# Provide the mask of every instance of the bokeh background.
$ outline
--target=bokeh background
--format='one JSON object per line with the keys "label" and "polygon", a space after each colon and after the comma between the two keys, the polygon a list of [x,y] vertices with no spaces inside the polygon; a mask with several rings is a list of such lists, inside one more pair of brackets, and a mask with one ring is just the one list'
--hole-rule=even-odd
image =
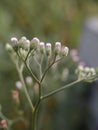
{"label": "bokeh background", "polygon": [[[36,36],[42,41],[54,43],[57,41],[61,41],[65,45],[69,46],[70,49],[81,49],[77,47],[79,47],[80,39],[84,23],[87,18],[93,16],[98,16],[98,1],[96,0],[40,0],[19,0],[15,1],[11,0],[0,0],[0,104],[2,104],[2,109],[6,116],[10,117],[12,110],[13,106],[11,94],[11,90],[14,89],[16,80],[19,80],[16,70],[5,49],[5,44],[10,41],[10,38],[14,36],[20,38],[21,36],[25,36],[30,39]],[[89,102],[92,86],[90,85],[84,88],[78,87],[67,90],[66,95],[66,101],[64,96],[60,96],[65,94],[65,92],[57,96],[57,100],[54,98],[49,100],[46,104],[46,110],[44,116],[43,122],[46,121],[43,125],[46,130],[52,129],[55,130],[65,130],[65,128],[68,130],[90,130],[93,125],[93,114],[94,113],[90,112],[88,102]],[[52,123],[51,122],[51,120],[55,121]],[[69,79],[70,82],[70,76]]]}

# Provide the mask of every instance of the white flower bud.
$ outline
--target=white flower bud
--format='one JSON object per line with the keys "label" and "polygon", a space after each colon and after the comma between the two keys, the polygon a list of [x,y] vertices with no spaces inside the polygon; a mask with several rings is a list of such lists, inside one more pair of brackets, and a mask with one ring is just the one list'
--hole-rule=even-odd
{"label": "white flower bud", "polygon": [[84,71],[84,67],[81,65],[79,65],[78,68],[79,71]]}
{"label": "white flower bud", "polygon": [[38,38],[36,37],[34,37],[31,41],[30,45],[30,49],[37,49],[38,46],[40,42]]}
{"label": "white flower bud", "polygon": [[55,50],[54,50],[56,55],[58,55],[61,51],[61,43],[60,42],[56,42],[55,45]]}
{"label": "white flower bud", "polygon": [[51,55],[51,43],[46,43],[46,53],[48,56]]}
{"label": "white flower bud", "polygon": [[28,52],[25,50],[21,48],[20,49],[20,53],[21,57],[25,60],[26,57]]}
{"label": "white flower bud", "polygon": [[96,74],[96,72],[94,68],[90,68],[90,70],[89,70],[92,75]]}
{"label": "white flower bud", "polygon": [[21,81],[17,81],[16,84],[15,84],[18,89],[21,89],[22,88],[22,84]]}
{"label": "white flower bud", "polygon": [[62,50],[62,54],[63,56],[67,56],[69,51],[69,49],[66,45]]}
{"label": "white flower bud", "polygon": [[44,42],[40,42],[39,47],[40,45],[40,51],[43,55],[45,52],[45,43]]}
{"label": "white flower bud", "polygon": [[84,70],[86,73],[89,73],[90,69],[89,67],[85,67]]}
{"label": "white flower bud", "polygon": [[18,39],[16,37],[12,37],[11,40],[12,45],[13,44],[17,44],[18,43]]}
{"label": "white flower bud", "polygon": [[33,82],[32,78],[29,76],[27,77],[26,78],[26,83],[29,85],[31,85]]}
{"label": "white flower bud", "polygon": [[19,50],[18,49],[18,39],[16,37],[12,37],[11,40],[12,46],[15,51]]}
{"label": "white flower bud", "polygon": [[28,39],[24,36],[20,38],[23,40],[27,40]]}
{"label": "white flower bud", "polygon": [[7,43],[6,45],[6,49],[8,52],[12,52],[13,50],[12,46],[11,45]]}

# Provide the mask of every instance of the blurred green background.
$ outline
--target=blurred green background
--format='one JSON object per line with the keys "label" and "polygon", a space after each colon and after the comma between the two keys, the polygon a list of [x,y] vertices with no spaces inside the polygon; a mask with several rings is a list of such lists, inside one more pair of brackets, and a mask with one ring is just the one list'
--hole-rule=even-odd
{"label": "blurred green background", "polygon": [[[63,44],[67,45],[71,48],[77,48],[82,26],[86,17],[98,14],[98,1],[96,0],[16,0],[18,1],[10,0],[0,0],[0,103],[2,104],[4,113],[9,116],[12,108],[11,89],[14,89],[15,84],[14,84],[17,79],[18,81],[18,78],[16,70],[5,49],[5,43],[9,42],[11,37],[15,36],[16,37],[20,38],[20,37],[25,35],[27,38],[31,39],[36,36],[37,37],[42,41],[49,42],[53,43],[57,41],[61,41]],[[73,119],[71,122],[69,119],[69,125],[67,130],[76,129],[75,124],[70,127],[70,124],[74,123]],[[73,112],[78,110],[74,108],[72,111]],[[70,103],[71,101],[73,99],[70,99]],[[77,92],[77,87],[76,90]]]}

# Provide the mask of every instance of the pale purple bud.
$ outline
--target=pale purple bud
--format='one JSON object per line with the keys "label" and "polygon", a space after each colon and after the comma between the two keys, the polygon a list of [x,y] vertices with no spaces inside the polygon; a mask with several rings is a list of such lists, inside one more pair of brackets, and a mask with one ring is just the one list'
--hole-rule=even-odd
{"label": "pale purple bud", "polygon": [[46,43],[46,52],[48,56],[51,55],[51,43]]}
{"label": "pale purple bud", "polygon": [[80,60],[79,65],[82,65],[84,67],[86,65],[85,62],[81,61]]}
{"label": "pale purple bud", "polygon": [[16,37],[12,37],[11,39],[11,43],[14,44],[18,43],[18,39]]}
{"label": "pale purple bud", "polygon": [[26,40],[26,42],[29,46],[30,43],[30,40]]}
{"label": "pale purple bud", "polygon": [[77,56],[73,56],[72,59],[74,62],[79,62],[80,58],[79,60],[79,56],[75,55]]}
{"label": "pale purple bud", "polygon": [[56,42],[55,45],[55,54],[59,54],[61,51],[61,43],[60,42]]}
{"label": "pale purple bud", "polygon": [[44,42],[40,42],[39,47],[40,45],[40,51],[43,55],[45,52],[45,43]]}
{"label": "pale purple bud", "polygon": [[34,37],[31,41],[30,45],[30,49],[37,49],[38,45],[39,45],[40,41],[37,37]]}
{"label": "pale purple bud", "polygon": [[66,46],[62,48],[62,54],[63,56],[67,56],[69,51],[69,48]]}
{"label": "pale purple bud", "polygon": [[71,49],[70,52],[70,56],[77,56],[78,55],[78,51],[75,49]]}

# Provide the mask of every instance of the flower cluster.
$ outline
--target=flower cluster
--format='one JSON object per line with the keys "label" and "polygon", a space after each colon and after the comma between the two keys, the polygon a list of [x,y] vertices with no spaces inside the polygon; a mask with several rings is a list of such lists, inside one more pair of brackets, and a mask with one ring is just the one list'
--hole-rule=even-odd
{"label": "flower cluster", "polygon": [[27,38],[23,36],[23,38],[22,36],[19,40],[15,37],[11,38],[11,44],[7,44],[6,47],[6,49],[10,52],[12,52],[13,49],[15,52],[19,52],[19,54],[23,59],[24,61],[25,59],[29,52],[29,55],[33,50],[33,55],[37,50],[37,53],[44,54],[48,55],[46,56],[52,56],[50,55],[55,54],[55,56],[59,55],[60,56],[67,56],[68,52],[69,52],[69,48],[65,46],[63,47],[61,47],[61,43],[60,42],[56,42],[53,50],[51,43],[47,43],[45,44],[44,42],[40,42],[40,40],[36,37],[34,37],[31,41],[27,39]]}
{"label": "flower cluster", "polygon": [[80,64],[76,70],[76,74],[77,74],[79,79],[82,79],[87,82],[92,82],[96,80],[97,80],[98,76],[96,70],[94,68],[90,67],[84,67],[81,65]]}

